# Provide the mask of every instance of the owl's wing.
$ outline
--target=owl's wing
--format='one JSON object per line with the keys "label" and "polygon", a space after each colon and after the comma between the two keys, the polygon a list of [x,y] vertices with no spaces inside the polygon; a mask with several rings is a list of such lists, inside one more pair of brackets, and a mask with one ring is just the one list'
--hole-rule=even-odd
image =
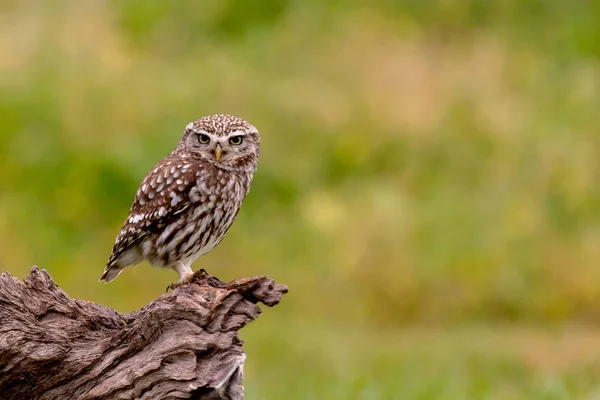
{"label": "owl's wing", "polygon": [[112,253],[106,266],[107,271],[116,263],[120,255],[132,246],[138,243],[149,234],[159,231],[173,219],[189,208],[192,203],[190,197],[191,189],[196,183],[196,175],[203,166],[193,161],[167,156],[149,172],[141,184],[137,192],[128,216],[116,239]]}

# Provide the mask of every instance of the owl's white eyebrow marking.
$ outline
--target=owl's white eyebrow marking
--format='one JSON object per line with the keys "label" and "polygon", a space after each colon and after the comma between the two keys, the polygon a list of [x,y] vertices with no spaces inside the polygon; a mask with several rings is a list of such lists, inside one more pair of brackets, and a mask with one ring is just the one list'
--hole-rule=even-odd
{"label": "owl's white eyebrow marking", "polygon": [[237,136],[244,136],[248,133],[242,130],[237,130],[232,132],[226,137]]}
{"label": "owl's white eyebrow marking", "polygon": [[189,130],[196,134],[204,134],[210,136],[212,136],[212,134],[202,129],[193,127],[195,126],[193,122],[189,124],[188,124],[185,129],[188,130]]}

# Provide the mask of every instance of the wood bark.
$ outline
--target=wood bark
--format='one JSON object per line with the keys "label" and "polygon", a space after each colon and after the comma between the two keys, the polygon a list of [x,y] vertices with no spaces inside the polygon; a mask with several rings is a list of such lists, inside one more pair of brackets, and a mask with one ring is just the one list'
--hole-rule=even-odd
{"label": "wood bark", "polygon": [[195,281],[164,294],[143,308],[128,314],[122,314],[108,307],[83,300],[71,298],[58,287],[46,271],[33,267],[23,282],[4,272],[0,277],[0,396],[2,400],[19,399],[237,399],[243,398],[242,378],[245,357],[238,331],[260,314],[259,301],[270,307],[276,305],[288,288],[264,276],[244,278],[225,283],[205,274],[196,274]]}

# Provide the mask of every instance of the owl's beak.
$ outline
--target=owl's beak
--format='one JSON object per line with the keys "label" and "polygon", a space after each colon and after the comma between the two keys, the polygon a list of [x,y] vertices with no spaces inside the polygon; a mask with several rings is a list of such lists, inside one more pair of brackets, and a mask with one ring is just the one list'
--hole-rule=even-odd
{"label": "owl's beak", "polygon": [[218,161],[221,157],[223,153],[223,152],[222,148],[220,144],[217,144],[215,148],[215,159]]}

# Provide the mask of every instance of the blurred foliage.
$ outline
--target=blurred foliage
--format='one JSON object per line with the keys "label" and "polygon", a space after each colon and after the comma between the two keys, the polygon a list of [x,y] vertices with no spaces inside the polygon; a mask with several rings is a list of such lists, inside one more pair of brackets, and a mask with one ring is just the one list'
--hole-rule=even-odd
{"label": "blurred foliage", "polygon": [[[96,283],[140,180],[151,166],[174,147],[186,123],[207,114],[221,112],[242,116],[260,129],[263,140],[259,170],[239,218],[223,243],[195,264],[224,279],[264,273],[291,286],[283,304],[248,329],[249,373],[261,385],[248,388],[249,398],[291,398],[285,384],[298,379],[277,380],[282,362],[292,368],[305,363],[314,380],[312,389],[297,390],[298,398],[391,398],[397,393],[396,374],[409,382],[420,379],[410,365],[428,357],[417,369],[439,362],[451,371],[453,355],[426,344],[394,370],[395,357],[406,356],[394,346],[386,356],[378,330],[396,332],[410,324],[437,326],[506,322],[541,325],[600,322],[600,22],[600,5],[590,1],[328,1],[86,1],[72,2],[3,1],[0,6],[0,267],[22,278],[33,263],[42,266],[68,293],[129,312],[159,295],[176,274],[143,265],[126,271],[109,287]],[[465,377],[434,383],[431,376],[414,383],[406,398],[564,398],[559,391],[592,390],[580,380],[558,379],[558,392],[540,390],[537,381],[492,392],[485,367],[480,387]],[[346,365],[350,371],[311,369],[311,362],[320,362],[327,368]],[[337,335],[325,345],[310,337],[313,326],[317,335]],[[513,361],[497,361],[498,379],[510,368]],[[358,339],[338,340],[356,329],[363,333]],[[361,362],[374,366],[373,377],[360,369]],[[273,373],[272,381],[259,375],[265,368]],[[334,361],[320,359],[328,348]],[[282,328],[282,314],[294,322]],[[367,350],[342,352],[365,345]]]}

